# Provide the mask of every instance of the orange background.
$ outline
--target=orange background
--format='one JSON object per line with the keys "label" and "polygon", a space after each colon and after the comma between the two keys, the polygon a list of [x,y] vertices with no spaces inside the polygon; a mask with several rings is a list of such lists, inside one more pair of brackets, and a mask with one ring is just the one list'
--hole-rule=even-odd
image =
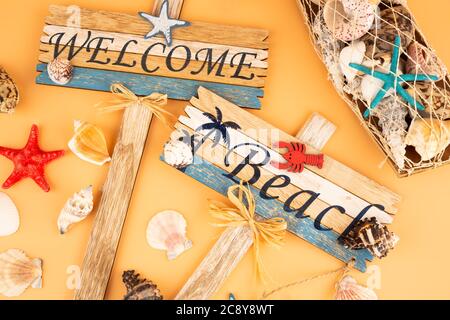
{"label": "orange background", "polygon": [[[186,0],[182,15],[183,19],[264,28],[270,31],[269,71],[262,111],[251,112],[294,135],[313,111],[319,111],[338,126],[338,131],[323,151],[404,197],[392,228],[401,238],[399,245],[386,259],[373,262],[381,269],[381,289],[376,291],[382,299],[450,298],[450,266],[448,233],[450,226],[448,186],[450,167],[445,167],[405,179],[398,179],[389,165],[378,168],[384,157],[365,132],[350,110],[338,96],[327,78],[326,70],[313,51],[305,25],[294,0]],[[224,200],[220,195],[159,161],[159,154],[170,133],[159,122],[153,122],[127,218],[107,293],[107,299],[121,299],[125,291],[120,277],[124,270],[134,269],[158,284],[165,298],[172,299],[207,253],[222,231],[210,226],[212,220],[208,214],[208,199]],[[39,124],[41,132],[41,147],[45,150],[63,149],[72,135],[72,120],[80,119],[96,123],[106,132],[111,152],[121,119],[120,114],[98,116],[93,107],[98,102],[110,98],[109,94],[36,85],[35,81],[39,42],[48,6],[53,3],[69,5],[74,1],[56,0],[3,1],[0,13],[0,62],[17,82],[21,95],[20,103],[14,115],[0,114],[0,146],[23,147],[33,123]],[[46,171],[52,190],[47,195],[30,180],[23,181],[6,192],[14,200],[20,211],[21,227],[15,235],[0,239],[0,251],[18,247],[33,257],[41,257],[44,262],[43,289],[27,289],[20,299],[71,299],[74,292],[66,287],[69,265],[81,265],[93,220],[93,215],[62,236],[58,234],[56,219],[68,196],[90,184],[94,185],[98,203],[99,190],[107,174],[108,166],[98,167],[82,161],[69,151],[65,157],[52,163]],[[342,265],[339,261],[290,233],[282,250],[263,248],[264,259],[270,272],[280,285],[337,268]],[[183,213],[188,222],[188,235],[195,246],[174,261],[168,261],[164,252],[152,249],[146,244],[145,233],[147,223],[154,214],[164,209],[174,209]],[[450,44],[447,39],[450,2],[443,0],[410,0],[409,4],[429,41],[446,64],[450,66]],[[257,299],[265,289],[272,289],[275,285],[265,287],[253,279],[253,256],[248,253],[214,298],[225,299],[231,291],[240,299]],[[329,277],[309,284],[281,292],[274,298],[295,299],[332,299],[336,277]],[[77,0],[76,4],[82,7],[132,13],[152,10],[152,0],[123,1]],[[0,157],[0,181],[6,179],[12,168],[12,162]],[[168,109],[179,114],[186,102],[170,101]],[[363,284],[371,276],[354,271],[353,275]]]}

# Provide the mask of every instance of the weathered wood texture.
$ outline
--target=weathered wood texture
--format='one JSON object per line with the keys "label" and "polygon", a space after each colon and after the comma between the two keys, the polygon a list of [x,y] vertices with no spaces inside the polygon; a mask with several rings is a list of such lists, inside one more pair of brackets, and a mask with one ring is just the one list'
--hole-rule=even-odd
{"label": "weathered wood texture", "polygon": [[296,136],[298,140],[312,147],[318,151],[322,150],[325,145],[336,130],[336,126],[321,115],[316,112],[312,114],[303,127]]}
{"label": "weathered wood texture", "polygon": [[[180,17],[182,8],[183,8],[184,0],[178,0],[180,1],[171,2],[168,7],[169,11],[169,17],[174,18],[178,18]],[[159,13],[161,10],[162,5],[164,2],[164,0],[155,0],[152,12],[155,14]]]}
{"label": "weathered wood texture", "polygon": [[104,186],[101,200],[95,218],[83,263],[81,275],[81,287],[75,291],[75,300],[100,300],[104,298],[123,226],[131,198],[152,117],[151,113],[147,107],[135,105],[125,110],[119,135],[115,147],[108,175]]}
{"label": "weathered wood texture", "polygon": [[[364,200],[370,203],[380,204],[385,207],[386,212],[393,214],[398,211],[396,207],[401,199],[399,195],[348,167],[325,154],[323,168],[309,167],[310,171],[337,185]],[[247,112],[238,108],[231,102],[211,92],[205,88],[198,89],[198,97],[191,98],[191,104],[200,109],[215,114],[215,105],[221,105],[224,116],[223,121],[235,120],[238,119],[243,132],[248,136],[254,139],[270,149],[275,141],[302,142],[261,119],[257,117],[249,117]],[[310,146],[307,153],[320,153]],[[265,131],[273,134],[260,134]]]}

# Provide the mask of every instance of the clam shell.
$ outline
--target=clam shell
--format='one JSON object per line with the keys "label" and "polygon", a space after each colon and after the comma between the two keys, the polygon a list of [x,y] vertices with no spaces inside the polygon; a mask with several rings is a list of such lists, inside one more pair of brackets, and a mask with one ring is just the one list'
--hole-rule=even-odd
{"label": "clam shell", "polygon": [[376,293],[372,290],[368,288],[358,284],[356,280],[352,277],[350,275],[346,275],[337,283],[336,287],[336,291],[335,300],[378,300]]}
{"label": "clam shell", "polygon": [[0,192],[0,237],[8,236],[14,234],[18,230],[20,223],[19,213],[16,206],[12,200],[7,194]]}
{"label": "clam shell", "polygon": [[72,78],[73,74],[73,68],[71,65],[69,60],[58,58],[56,58],[51,62],[47,65],[47,69],[49,77],[53,82],[60,85],[64,85],[70,82]]}
{"label": "clam shell", "polygon": [[155,249],[167,251],[168,260],[173,260],[185,251],[192,247],[192,242],[186,238],[186,229],[187,225],[185,219],[180,213],[173,211],[164,211],[157,214],[149,221],[146,233],[148,245]]}
{"label": "clam shell", "polygon": [[327,27],[336,39],[343,41],[352,41],[360,38],[370,30],[373,24],[375,17],[375,7],[369,2],[365,0],[328,0],[324,6],[324,20]]}
{"label": "clam shell", "polygon": [[34,288],[42,288],[42,259],[30,259],[23,251],[15,249],[11,249],[0,254],[0,294],[9,297],[16,297],[20,295],[30,286]]}
{"label": "clam shell", "polygon": [[110,159],[106,139],[102,130],[99,128],[89,123],[76,120],[74,123],[74,135],[68,144],[70,150],[81,159],[90,163],[100,166],[112,160]]}
{"label": "clam shell", "polygon": [[61,234],[65,234],[68,230],[71,225],[79,222],[83,220],[92,212],[93,208],[93,186],[88,186],[88,187],[75,194],[69,198],[64,207],[61,211],[57,223],[58,229]]}
{"label": "clam shell", "polygon": [[193,163],[193,156],[191,147],[186,143],[182,141],[176,140],[169,140],[164,147],[164,161],[168,164],[174,167],[179,169],[184,168]]}
{"label": "clam shell", "polygon": [[450,143],[450,121],[441,121],[429,119],[416,118],[410,126],[405,142],[407,145],[414,146],[416,151],[421,157],[422,161],[427,161],[432,159],[442,153]]}
{"label": "clam shell", "polygon": [[19,92],[17,87],[13,80],[9,76],[5,69],[0,66],[0,112],[7,113],[13,113],[19,101]]}
{"label": "clam shell", "polygon": [[354,41],[348,46],[343,49],[340,53],[339,60],[341,69],[348,82],[350,83],[354,80],[358,73],[358,71],[350,67],[350,63],[361,64],[364,60],[366,49],[364,42],[360,41]]}

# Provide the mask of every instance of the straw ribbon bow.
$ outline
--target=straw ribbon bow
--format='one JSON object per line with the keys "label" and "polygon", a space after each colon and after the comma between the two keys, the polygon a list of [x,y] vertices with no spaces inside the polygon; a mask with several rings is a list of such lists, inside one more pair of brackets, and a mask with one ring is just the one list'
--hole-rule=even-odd
{"label": "straw ribbon bow", "polygon": [[243,181],[239,185],[235,185],[229,188],[227,196],[236,208],[228,208],[221,204],[216,205],[213,202],[210,206],[210,212],[212,216],[223,222],[221,223],[215,223],[214,226],[221,227],[236,227],[248,225],[252,231],[255,259],[255,265],[257,274],[264,282],[265,278],[265,274],[260,253],[260,243],[261,239],[270,245],[276,247],[280,247],[283,243],[287,227],[286,221],[282,218],[278,217],[266,220],[260,220],[255,217],[255,200],[252,193],[249,188],[244,186]]}
{"label": "straw ribbon bow", "polygon": [[110,112],[125,109],[137,104],[147,107],[154,115],[166,125],[172,128],[175,122],[175,116],[161,107],[167,105],[168,97],[166,94],[154,93],[144,97],[138,97],[130,90],[120,83],[115,83],[111,85],[111,92],[118,97],[116,100],[101,103],[97,105],[98,109],[102,112]]}

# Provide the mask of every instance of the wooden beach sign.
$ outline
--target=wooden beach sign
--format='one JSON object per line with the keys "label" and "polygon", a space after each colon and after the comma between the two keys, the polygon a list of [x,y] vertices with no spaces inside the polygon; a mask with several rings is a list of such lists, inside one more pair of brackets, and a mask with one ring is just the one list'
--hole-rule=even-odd
{"label": "wooden beach sign", "polygon": [[[193,97],[185,110],[186,115],[180,116],[176,125],[178,131],[172,134],[172,139],[182,139],[187,142],[195,141],[195,151],[193,163],[179,170],[220,193],[226,195],[229,187],[241,181],[248,181],[256,203],[256,213],[262,218],[283,217],[287,222],[289,231],[340,260],[347,263],[354,259],[354,267],[362,272],[366,271],[366,262],[374,259],[368,250],[352,250],[346,248],[338,242],[339,236],[347,231],[356,222],[367,217],[376,217],[382,224],[391,224],[400,198],[397,194],[358,173],[326,155],[321,169],[309,165],[299,174],[278,169],[271,165],[271,161],[283,162],[281,151],[273,146],[278,141],[307,143],[307,153],[316,154],[320,151],[313,147],[321,148],[334,131],[335,127],[316,115],[311,119],[310,125],[300,132],[296,139],[205,88],[199,88],[197,97]],[[253,243],[252,233],[247,226],[228,228],[177,296],[177,299],[208,299],[218,289]]]}
{"label": "wooden beach sign", "polygon": [[[109,92],[112,84],[121,83],[138,96],[146,96],[156,92],[167,95],[169,99],[189,100],[197,91],[199,86],[204,86],[228,98],[239,106],[258,109],[261,105],[259,99],[262,95],[267,66],[268,32],[264,30],[212,24],[201,22],[191,22],[189,26],[173,29],[173,34],[163,32],[165,38],[157,36],[146,39],[152,28],[165,27],[153,25],[138,15],[89,10],[73,6],[68,7],[52,5],[41,39],[37,83],[41,84]],[[114,152],[84,259],[81,274],[81,284],[75,293],[75,300],[99,300],[104,298],[140,164],[153,114],[146,106],[138,102],[125,110]],[[63,85],[52,82],[46,66],[57,57],[69,59],[74,69],[73,77],[69,83]],[[177,20],[180,15],[184,0],[155,0],[152,16],[167,14],[168,19]],[[167,12],[163,10],[168,3]]]}

